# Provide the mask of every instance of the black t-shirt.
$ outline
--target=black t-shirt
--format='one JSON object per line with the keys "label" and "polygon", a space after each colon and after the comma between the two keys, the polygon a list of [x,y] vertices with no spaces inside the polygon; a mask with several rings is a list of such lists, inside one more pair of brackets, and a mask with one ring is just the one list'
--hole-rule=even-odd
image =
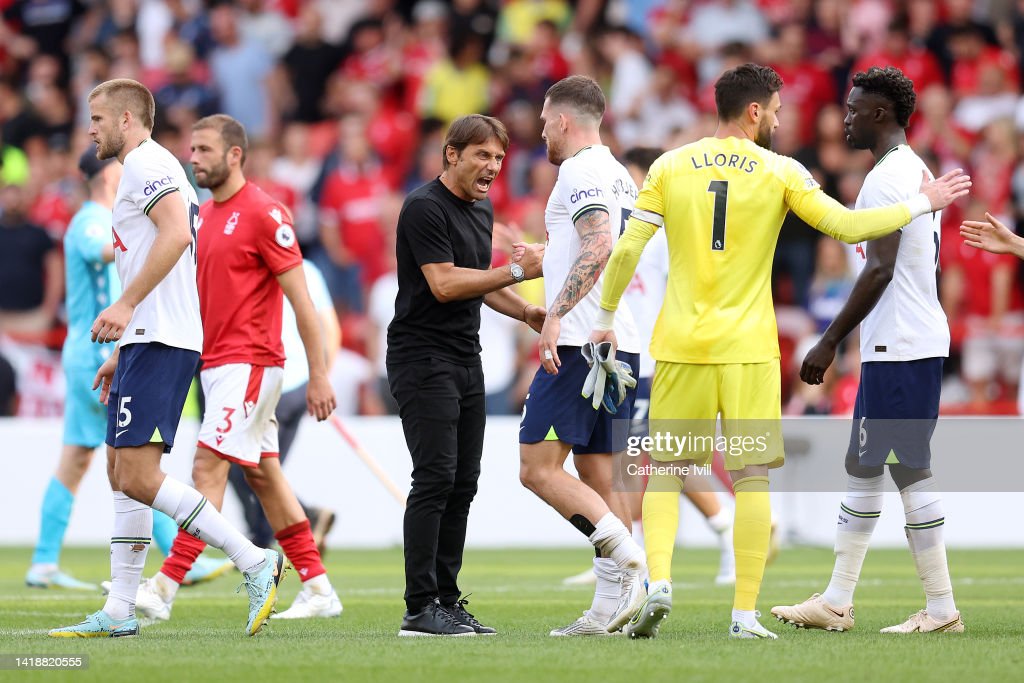
{"label": "black t-shirt", "polygon": [[43,228],[26,222],[20,222],[13,224],[0,224],[0,311],[27,311],[38,307],[43,302],[45,285],[45,260],[47,255],[55,246],[48,234]]}
{"label": "black t-shirt", "polygon": [[442,303],[435,298],[421,269],[422,264],[453,263],[455,267],[486,270],[490,267],[492,246],[493,208],[489,199],[473,202],[462,200],[449,191],[438,178],[412,192],[405,200],[397,225],[397,271],[399,288],[396,299],[395,316],[388,329],[387,364],[395,364],[423,360],[432,357],[463,365],[480,364],[479,338],[481,297]]}

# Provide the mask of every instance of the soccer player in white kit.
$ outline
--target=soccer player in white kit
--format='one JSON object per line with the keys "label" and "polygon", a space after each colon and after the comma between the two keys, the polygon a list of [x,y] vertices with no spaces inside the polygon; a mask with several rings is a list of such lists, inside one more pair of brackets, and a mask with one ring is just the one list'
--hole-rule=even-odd
{"label": "soccer player in white kit", "polygon": [[[779,620],[801,627],[843,631],[854,627],[853,595],[872,533],[882,510],[885,464],[900,491],[904,507],[907,539],[927,600],[926,606],[902,623],[882,629],[883,633],[962,632],[965,627],[955,606],[942,534],[944,519],[940,494],[934,490],[929,443],[938,415],[943,359],[948,356],[950,337],[947,321],[938,300],[936,282],[941,230],[941,211],[918,217],[896,232],[857,247],[865,265],[846,304],[804,361],[800,379],[811,384],[820,384],[840,342],[860,323],[862,369],[846,466],[849,488],[839,510],[834,573],[826,590],[797,605],[773,607],[772,612]],[[856,203],[856,209],[883,206],[913,197],[919,190],[922,176],[932,177],[925,164],[907,144],[905,132],[916,101],[912,82],[896,67],[872,68],[853,77],[845,125],[848,144],[857,149],[870,149],[877,162],[866,178]]]}
{"label": "soccer player in white kit", "polygon": [[173,518],[183,530],[224,551],[243,573],[250,601],[247,635],[258,633],[275,605],[283,558],[277,551],[255,547],[194,489],[162,473],[159,458],[172,447],[183,405],[202,350],[202,328],[196,279],[197,197],[176,157],[151,139],[155,110],[154,97],[144,85],[129,79],[116,79],[99,84],[88,96],[91,120],[89,131],[100,159],[115,157],[125,166],[113,209],[113,239],[116,267],[123,286],[122,296],[98,316],[92,328],[92,341],[118,343],[115,353],[101,366],[94,381],[108,410],[108,475],[114,494],[115,522],[110,552],[112,584],[105,606],[80,623],[48,632],[53,637],[113,637],[138,635],[139,626],[135,613],[135,598],[151,538],[152,508]]}
{"label": "soccer player in white kit", "polygon": [[[613,488],[613,454],[625,450],[628,431],[624,422],[613,429],[613,415],[580,394],[590,368],[579,352],[587,342],[601,294],[601,275],[614,243],[627,220],[639,190],[629,174],[601,142],[599,129],[606,102],[598,84],[585,76],[569,76],[548,89],[541,115],[549,161],[559,166],[559,176],[544,213],[548,236],[544,259],[545,297],[548,311],[539,343],[543,361],[528,392],[519,434],[522,482],[591,540],[598,554],[593,563],[597,581],[592,607],[570,625],[551,631],[552,636],[598,636],[617,631],[644,598],[641,576],[646,567],[644,552],[631,536],[628,497]],[[634,378],[639,371],[640,337],[627,308],[615,322],[619,342],[618,359],[629,364]],[[628,390],[616,413],[629,420],[635,389]],[[571,449],[580,480],[570,475],[562,467]]]}

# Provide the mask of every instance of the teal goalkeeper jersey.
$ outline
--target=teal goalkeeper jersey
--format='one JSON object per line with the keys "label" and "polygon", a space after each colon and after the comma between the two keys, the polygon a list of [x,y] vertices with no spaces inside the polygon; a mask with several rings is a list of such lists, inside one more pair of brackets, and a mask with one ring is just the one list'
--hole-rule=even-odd
{"label": "teal goalkeeper jersey", "polygon": [[86,201],[72,219],[64,238],[66,301],[65,305],[68,322],[68,333],[63,348],[62,361],[65,366],[97,369],[112,352],[115,345],[91,342],[91,328],[98,314],[121,295],[120,282],[113,263],[105,263],[102,257],[103,247],[112,242],[112,211],[92,201]]}

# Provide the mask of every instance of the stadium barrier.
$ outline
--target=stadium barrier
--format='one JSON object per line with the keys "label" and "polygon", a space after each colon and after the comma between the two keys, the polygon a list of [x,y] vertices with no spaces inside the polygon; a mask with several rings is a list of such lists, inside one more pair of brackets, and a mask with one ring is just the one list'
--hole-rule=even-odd
{"label": "stadium barrier", "polygon": [[[327,542],[336,547],[387,547],[400,545],[403,509],[330,424],[306,419],[285,469],[298,495],[309,505],[330,507],[340,516]],[[579,546],[582,563],[588,558],[587,546],[574,529],[518,482],[518,417],[489,417],[479,491],[470,516],[467,543],[476,547]],[[0,545],[33,544],[39,526],[39,503],[60,454],[62,427],[58,418],[0,419],[7,508],[21,511],[0,527]],[[954,492],[945,494],[945,538],[950,547],[1024,547],[1024,529],[992,521],[1013,519],[1019,494],[997,487],[987,492]],[[775,493],[772,498],[783,540],[831,547],[840,496],[831,492]],[[79,491],[66,540],[71,545],[102,545],[109,540],[112,506],[103,463],[103,452],[99,451]],[[399,421],[392,417],[345,417],[345,426],[401,490],[409,489],[410,464]],[[805,436],[787,436],[788,466],[773,475],[773,489],[785,487],[789,470],[813,465],[839,475],[834,481],[844,482],[841,462],[846,443],[834,434],[849,434],[849,421],[835,420],[832,432],[811,428]],[[880,546],[904,547],[902,503],[897,493],[890,491],[872,544]],[[181,425],[173,452],[164,458],[164,469],[187,482],[198,424],[186,419]],[[715,539],[695,510],[684,502],[681,520],[681,541],[696,546],[715,546]],[[241,508],[231,492],[226,495],[225,512],[234,523],[241,523]],[[975,444],[975,453],[963,453],[968,458],[989,448],[992,442]],[[1006,426],[1015,433],[1024,433],[1024,423]],[[944,440],[942,421],[933,442]],[[998,482],[999,473],[989,471],[988,476]]]}

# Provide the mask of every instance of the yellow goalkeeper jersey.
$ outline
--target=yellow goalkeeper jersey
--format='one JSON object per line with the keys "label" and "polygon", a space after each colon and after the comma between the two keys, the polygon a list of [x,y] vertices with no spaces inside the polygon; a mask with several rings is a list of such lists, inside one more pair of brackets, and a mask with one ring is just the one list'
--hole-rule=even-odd
{"label": "yellow goalkeeper jersey", "polygon": [[848,242],[879,237],[908,223],[912,214],[906,203],[853,212],[827,196],[807,170],[797,161],[765,149],[748,139],[712,137],[669,151],[652,164],[624,236],[617,243],[606,272],[601,308],[613,311],[635,268],[640,252],[663,218],[670,260],[667,294],[653,331],[650,350],[655,360],[698,364],[761,363],[780,357],[777,330],[771,291],[771,269],[779,231],[787,211],[792,210],[815,229]]}

